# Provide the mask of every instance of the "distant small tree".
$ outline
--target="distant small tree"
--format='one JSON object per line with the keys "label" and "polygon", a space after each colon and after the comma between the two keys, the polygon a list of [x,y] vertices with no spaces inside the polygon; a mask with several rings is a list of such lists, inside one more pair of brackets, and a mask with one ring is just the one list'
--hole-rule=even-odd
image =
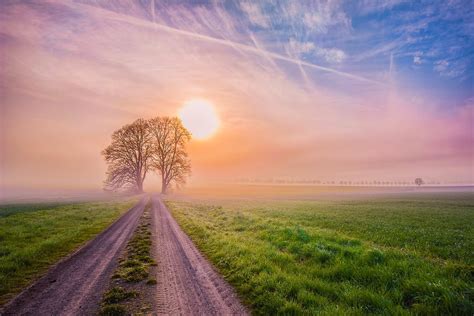
{"label": "distant small tree", "polygon": [[105,188],[111,190],[129,189],[138,192],[143,192],[143,183],[147,173],[151,168],[153,149],[151,140],[152,140],[149,128],[149,123],[143,119],[138,119],[132,123],[124,126],[112,134],[112,143],[101,152],[108,164],[107,177],[105,181]]}
{"label": "distant small tree", "polygon": [[172,182],[179,186],[186,182],[186,177],[191,173],[191,166],[186,149],[187,144],[191,138],[191,134],[182,124],[181,120],[176,117],[157,117],[149,120],[149,123],[154,151],[153,158],[153,168],[161,175],[162,183],[162,193],[165,194]]}
{"label": "distant small tree", "polygon": [[416,178],[415,180],[415,184],[419,186],[420,186],[425,183],[423,182],[422,178]]}

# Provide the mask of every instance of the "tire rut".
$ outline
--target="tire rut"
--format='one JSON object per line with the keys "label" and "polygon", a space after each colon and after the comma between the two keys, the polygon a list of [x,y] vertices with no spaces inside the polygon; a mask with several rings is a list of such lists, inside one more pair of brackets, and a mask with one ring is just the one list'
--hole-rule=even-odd
{"label": "tire rut", "polygon": [[181,229],[158,196],[152,196],[152,225],[156,238],[155,251],[158,263],[156,303],[156,314],[177,315],[245,315],[249,314],[245,307],[239,301],[233,289],[213,268],[198,250],[190,239]]}

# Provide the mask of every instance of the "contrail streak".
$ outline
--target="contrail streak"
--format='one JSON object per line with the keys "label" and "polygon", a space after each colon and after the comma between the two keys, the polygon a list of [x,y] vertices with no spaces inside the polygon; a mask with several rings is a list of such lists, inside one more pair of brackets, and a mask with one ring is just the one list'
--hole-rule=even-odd
{"label": "contrail streak", "polygon": [[279,60],[287,61],[296,65],[304,66],[322,71],[332,73],[344,77],[377,85],[384,85],[383,83],[357,75],[322,66],[304,61],[299,59],[293,58],[240,43],[217,38],[172,27],[166,25],[137,18],[98,7],[92,5],[69,2],[69,4],[77,7],[81,7],[94,14],[95,14],[94,10],[104,14],[106,18],[152,29],[160,29],[167,32],[200,40],[230,47],[235,49],[237,48],[247,52],[251,52],[264,58],[270,57]]}

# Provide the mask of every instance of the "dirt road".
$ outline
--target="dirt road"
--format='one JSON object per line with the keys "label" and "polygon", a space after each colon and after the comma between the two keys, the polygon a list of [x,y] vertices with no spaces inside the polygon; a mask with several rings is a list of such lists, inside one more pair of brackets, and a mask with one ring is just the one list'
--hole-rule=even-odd
{"label": "dirt road", "polygon": [[243,307],[237,298],[234,291],[212,267],[208,261],[203,257],[186,234],[181,229],[172,217],[166,207],[158,196],[153,196],[152,216],[153,234],[155,238],[155,253],[158,263],[158,270],[156,278],[158,282],[156,297],[157,306],[155,306],[157,314],[179,315],[244,315],[248,314],[247,310]]}
{"label": "dirt road", "polygon": [[[110,278],[117,265],[118,258],[136,227],[140,217],[148,200],[147,196],[111,226],[75,253],[56,265],[43,277],[10,302],[0,311],[0,315],[93,315],[97,313],[102,295],[109,284]],[[234,291],[212,267],[210,263],[203,257],[186,234],[180,228],[158,196],[152,196],[152,218],[153,254],[158,264],[156,275],[157,286],[148,288],[150,296],[154,298],[153,314],[180,315],[247,315],[248,312],[239,301]]]}
{"label": "dirt road", "polygon": [[133,232],[148,200],[145,196],[141,201],[107,229],[76,252],[50,269],[48,273],[10,302],[0,311],[0,315],[92,315],[97,312],[102,295],[109,283],[110,277],[116,266],[118,256]]}

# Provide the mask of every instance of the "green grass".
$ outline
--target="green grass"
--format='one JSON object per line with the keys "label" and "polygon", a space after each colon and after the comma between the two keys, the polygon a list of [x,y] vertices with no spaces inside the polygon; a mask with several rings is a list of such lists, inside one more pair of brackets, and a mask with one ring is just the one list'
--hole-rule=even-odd
{"label": "green grass", "polygon": [[43,202],[41,203],[28,203],[8,204],[0,205],[0,217],[6,217],[10,215],[29,212],[35,212],[39,210],[52,210],[58,207],[72,204],[74,203],[68,202]]}
{"label": "green grass", "polygon": [[138,293],[135,291],[128,291],[121,287],[117,286],[109,290],[105,293],[103,299],[103,303],[108,305],[112,304],[116,304],[121,302],[130,298],[134,298],[138,296]]}
{"label": "green grass", "polygon": [[137,197],[127,200],[103,202],[65,204],[61,203],[10,205],[0,207],[0,304],[3,304],[15,294],[47,270],[49,266],[68,254],[103,230],[138,201]]}
{"label": "green grass", "polygon": [[117,304],[108,304],[100,308],[99,315],[102,316],[117,316],[128,315],[128,314],[125,307],[121,305]]}
{"label": "green grass", "polygon": [[151,236],[151,230],[150,211],[151,205],[149,202],[140,220],[140,222],[127,246],[127,250],[125,256],[120,260],[119,265],[114,275],[114,279],[121,279],[128,282],[139,282],[148,278],[150,266],[155,263],[151,255],[151,247],[152,243]]}
{"label": "green grass", "polygon": [[430,315],[443,314],[472,315],[474,311],[472,254],[474,237],[474,199],[470,196],[446,196],[439,198],[414,196],[354,201],[237,201],[167,202],[174,216],[199,247],[236,289],[244,301],[255,314],[357,314],[419,314]]}
{"label": "green grass", "polygon": [[[147,287],[155,285],[157,283],[155,279],[149,277],[152,266],[157,266],[151,255],[152,240],[151,227],[151,216],[150,212],[151,206],[151,200],[147,205],[131,238],[124,252],[119,260],[119,264],[112,277],[110,288],[104,295],[101,304],[100,315],[125,315],[146,314],[150,314],[150,306],[148,306],[149,295],[146,295]],[[141,286],[145,283],[145,287]]]}

